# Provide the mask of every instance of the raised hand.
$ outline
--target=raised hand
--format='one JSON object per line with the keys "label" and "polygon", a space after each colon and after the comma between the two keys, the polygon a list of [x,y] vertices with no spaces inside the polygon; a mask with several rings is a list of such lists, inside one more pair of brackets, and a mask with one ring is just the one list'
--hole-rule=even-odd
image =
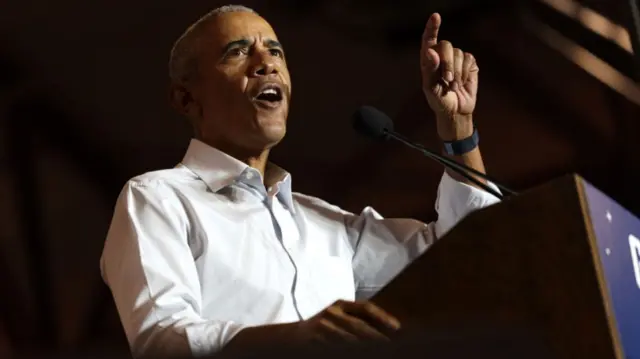
{"label": "raised hand", "polygon": [[475,108],[477,97],[479,68],[473,55],[454,47],[450,42],[439,40],[438,35],[442,22],[441,16],[437,12],[429,18],[423,34],[420,57],[423,87],[423,91],[431,108],[435,112],[438,119],[438,131],[442,140],[454,140],[468,137],[473,133],[472,114]]}

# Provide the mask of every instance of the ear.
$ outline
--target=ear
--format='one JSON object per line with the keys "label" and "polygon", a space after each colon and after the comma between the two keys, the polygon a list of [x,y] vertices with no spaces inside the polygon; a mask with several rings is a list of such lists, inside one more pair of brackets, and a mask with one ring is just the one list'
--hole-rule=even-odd
{"label": "ear", "polygon": [[192,91],[183,85],[172,83],[169,89],[169,100],[172,107],[180,114],[188,118],[193,122],[197,122],[201,116],[200,106],[196,100]]}

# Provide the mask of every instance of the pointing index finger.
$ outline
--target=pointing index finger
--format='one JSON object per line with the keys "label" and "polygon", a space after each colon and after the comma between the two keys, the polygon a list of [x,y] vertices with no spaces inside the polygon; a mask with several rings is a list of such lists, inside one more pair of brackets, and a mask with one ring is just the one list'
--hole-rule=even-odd
{"label": "pointing index finger", "polygon": [[423,44],[428,48],[435,46],[438,42],[438,34],[442,21],[441,17],[439,13],[433,13],[430,17],[426,25],[423,35]]}

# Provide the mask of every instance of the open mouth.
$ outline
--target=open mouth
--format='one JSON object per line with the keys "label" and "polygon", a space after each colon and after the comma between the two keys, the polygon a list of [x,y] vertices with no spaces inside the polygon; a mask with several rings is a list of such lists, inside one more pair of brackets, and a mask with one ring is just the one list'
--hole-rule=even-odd
{"label": "open mouth", "polygon": [[282,101],[283,97],[281,88],[275,84],[268,84],[263,87],[254,99],[262,103],[270,105],[276,105]]}

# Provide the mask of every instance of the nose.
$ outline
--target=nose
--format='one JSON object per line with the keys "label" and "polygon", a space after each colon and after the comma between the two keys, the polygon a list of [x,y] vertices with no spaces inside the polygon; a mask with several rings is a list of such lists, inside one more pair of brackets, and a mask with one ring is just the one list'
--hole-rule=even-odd
{"label": "nose", "polygon": [[276,65],[272,58],[267,54],[261,54],[256,56],[255,62],[250,72],[252,76],[257,77],[264,76],[268,76],[273,74],[277,74],[278,72]]}

